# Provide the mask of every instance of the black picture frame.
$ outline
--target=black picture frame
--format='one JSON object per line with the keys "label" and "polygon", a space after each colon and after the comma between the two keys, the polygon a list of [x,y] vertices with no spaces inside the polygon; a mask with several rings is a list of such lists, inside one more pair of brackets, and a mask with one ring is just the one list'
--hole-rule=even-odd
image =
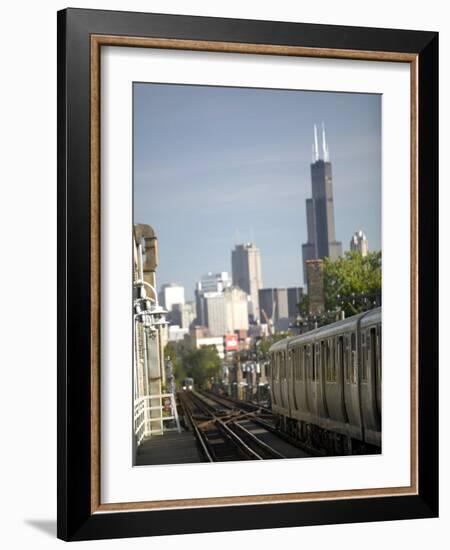
{"label": "black picture frame", "polygon": [[[80,540],[267,528],[436,517],[438,513],[438,33],[432,32],[245,20],[77,9],[66,9],[58,13],[58,371],[58,537],[65,540]],[[91,245],[91,39],[93,35],[154,38],[313,48],[359,52],[398,52],[417,56],[418,212],[418,310],[417,319],[418,341],[418,490],[416,495],[405,495],[257,504],[197,507],[97,513],[93,511],[92,488],[97,481],[92,466],[92,379],[91,364],[95,346],[92,337],[91,267],[93,260]]]}

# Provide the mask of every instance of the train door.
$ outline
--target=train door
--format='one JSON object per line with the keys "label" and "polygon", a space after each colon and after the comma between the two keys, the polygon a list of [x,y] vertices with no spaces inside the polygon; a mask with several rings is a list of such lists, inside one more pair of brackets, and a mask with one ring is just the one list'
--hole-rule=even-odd
{"label": "train door", "polygon": [[282,406],[287,410],[289,406],[288,399],[288,392],[287,388],[288,372],[289,365],[288,358],[288,351],[280,352],[281,366],[280,385]]}
{"label": "train door", "polygon": [[317,379],[317,365],[319,358],[320,350],[319,343],[308,344],[308,352],[309,366],[307,375],[308,379],[307,388],[309,409],[312,414],[317,416],[318,412],[318,402]]}
{"label": "train door", "polygon": [[288,384],[289,404],[290,410],[297,410],[295,395],[295,386],[296,376],[298,369],[298,354],[299,348],[291,348],[288,352],[290,359],[290,366]]}
{"label": "train door", "polygon": [[376,360],[375,377],[376,399],[378,413],[381,420],[382,408],[382,397],[381,393],[382,383],[382,329],[381,324],[378,324],[376,328],[376,337],[377,342],[376,351]]}
{"label": "train door", "polygon": [[329,418],[327,403],[326,400],[325,389],[326,369],[329,362],[329,344],[328,339],[324,339],[317,343],[318,349],[317,374],[316,386],[317,390],[318,412],[322,418]]}
{"label": "train door", "polygon": [[357,363],[356,331],[353,331],[345,335],[344,340],[345,349],[343,357],[344,359],[344,386],[345,402],[349,423],[360,432],[361,426],[361,420],[358,382]]}

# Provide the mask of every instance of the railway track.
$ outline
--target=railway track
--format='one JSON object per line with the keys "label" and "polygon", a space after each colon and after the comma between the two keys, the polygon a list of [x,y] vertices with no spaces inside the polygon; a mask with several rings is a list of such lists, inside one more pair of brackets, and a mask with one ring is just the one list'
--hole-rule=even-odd
{"label": "railway track", "polygon": [[263,411],[258,407],[249,403],[241,402],[238,406],[227,398],[204,392],[181,392],[179,397],[187,420],[198,440],[205,458],[209,461],[262,460],[310,456],[310,454],[288,443],[284,439],[280,438],[274,426],[258,417],[261,415],[271,418],[271,414],[267,409]]}
{"label": "railway track", "polygon": [[226,407],[232,408],[234,407],[240,410],[245,410],[259,413],[254,417],[253,422],[262,428],[272,433],[290,445],[304,452],[301,456],[324,456],[323,452],[307,445],[303,442],[296,439],[284,432],[280,431],[276,425],[274,416],[271,410],[249,402],[243,401],[226,396],[220,395],[211,392],[201,391],[202,395],[216,401]]}

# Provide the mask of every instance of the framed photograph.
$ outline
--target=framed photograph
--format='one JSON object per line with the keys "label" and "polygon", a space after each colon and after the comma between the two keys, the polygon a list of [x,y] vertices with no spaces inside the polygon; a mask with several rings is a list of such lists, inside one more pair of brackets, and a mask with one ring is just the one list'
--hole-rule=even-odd
{"label": "framed photograph", "polygon": [[64,541],[434,517],[438,515],[438,218],[438,34],[433,32],[74,9],[58,12],[58,535]]}

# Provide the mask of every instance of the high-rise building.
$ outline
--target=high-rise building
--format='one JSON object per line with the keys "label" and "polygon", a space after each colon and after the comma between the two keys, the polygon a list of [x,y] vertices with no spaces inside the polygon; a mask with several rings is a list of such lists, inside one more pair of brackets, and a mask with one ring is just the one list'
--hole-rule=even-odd
{"label": "high-rise building", "polygon": [[251,299],[251,305],[250,316],[256,321],[260,320],[260,315],[258,291],[262,286],[262,278],[260,250],[252,243],[236,245],[232,253],[232,273],[233,285],[238,287],[249,295]]}
{"label": "high-rise building", "polygon": [[248,331],[248,302],[247,293],[236,287],[229,287],[221,292],[208,292],[204,293],[203,298],[205,306],[206,318],[206,325],[208,328],[211,336],[223,336],[239,330]]}
{"label": "high-rise building", "polygon": [[204,307],[206,316],[205,323],[209,330],[211,336],[224,336],[227,332],[226,314],[224,292],[207,292],[203,294]]}
{"label": "high-rise building", "polygon": [[265,321],[270,320],[275,330],[280,331],[288,330],[289,324],[288,293],[287,288],[265,288],[259,290],[259,303],[262,317]]}
{"label": "high-rise building", "polygon": [[172,309],[170,313],[170,320],[172,324],[177,325],[184,329],[189,329],[191,325],[194,321],[196,317],[196,309],[195,302],[188,302],[184,304],[173,304]]}
{"label": "high-rise building", "polygon": [[163,307],[170,312],[175,304],[185,304],[185,298],[184,287],[176,283],[171,283],[162,285],[159,300]]}
{"label": "high-rise building", "polygon": [[221,292],[226,288],[230,287],[232,283],[229,273],[225,271],[215,273],[209,272],[202,276],[201,280],[196,283],[195,295],[196,317],[196,325],[203,326],[207,324],[206,320],[207,314],[205,307],[205,298],[204,296],[206,292]]}
{"label": "high-rise building", "polygon": [[368,251],[368,241],[366,236],[362,230],[358,230],[358,231],[354,233],[350,242],[350,250],[360,252],[363,257],[367,255]]}
{"label": "high-rise building", "polygon": [[322,124],[322,159],[319,152],[317,126],[314,126],[313,160],[311,168],[312,197],[306,200],[306,209],[308,241],[302,245],[303,267],[304,281],[307,282],[306,260],[328,258],[335,260],[342,255],[342,243],[335,240],[335,230],[333,196],[332,171],[326,139],[324,125]]}
{"label": "high-rise building", "polygon": [[237,287],[231,287],[224,290],[225,308],[226,323],[227,333],[230,334],[237,331],[247,331],[249,327],[248,318],[249,320],[248,301],[248,297],[246,292]]}
{"label": "high-rise building", "polygon": [[303,296],[303,287],[291,287],[287,289],[288,301],[288,313],[290,322],[295,322],[299,314],[299,305],[302,300]]}

